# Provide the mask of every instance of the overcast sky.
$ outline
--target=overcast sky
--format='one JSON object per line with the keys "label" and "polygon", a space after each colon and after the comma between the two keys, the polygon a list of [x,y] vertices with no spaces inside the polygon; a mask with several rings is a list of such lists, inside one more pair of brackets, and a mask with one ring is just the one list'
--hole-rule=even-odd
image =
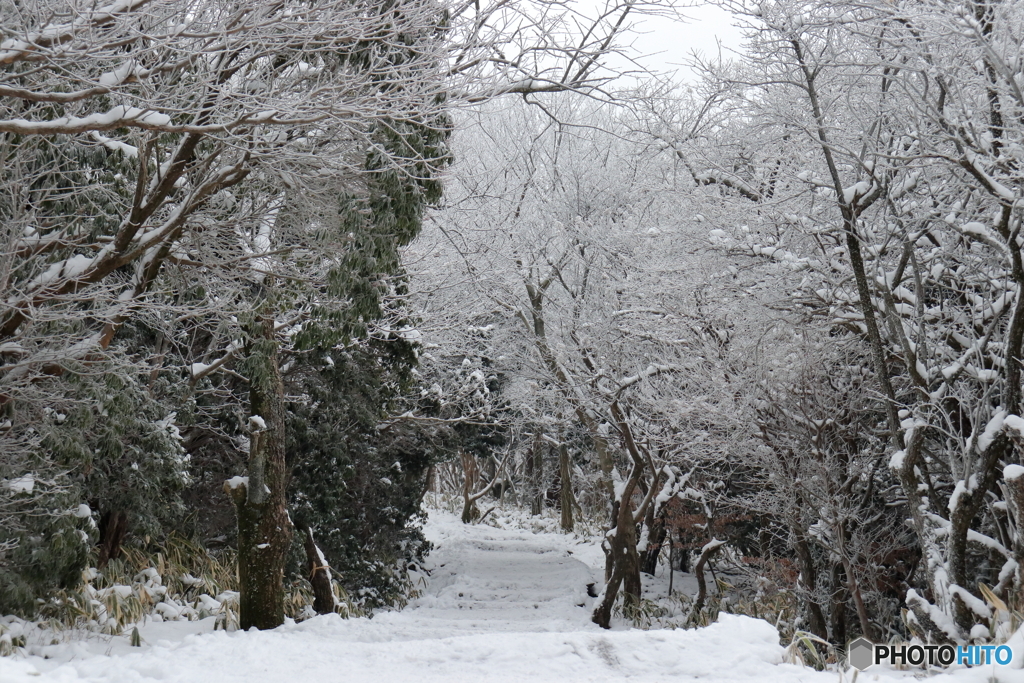
{"label": "overcast sky", "polygon": [[716,55],[719,50],[719,41],[724,56],[728,57],[731,51],[741,50],[742,38],[740,30],[733,25],[733,19],[725,10],[713,5],[702,5],[685,10],[688,21],[682,22],[660,17],[648,18],[638,23],[636,29],[642,33],[634,39],[633,48],[640,54],[652,55],[643,60],[644,64],[660,71],[670,71],[679,70],[679,76],[685,80],[689,71],[684,65],[695,50],[709,56]]}

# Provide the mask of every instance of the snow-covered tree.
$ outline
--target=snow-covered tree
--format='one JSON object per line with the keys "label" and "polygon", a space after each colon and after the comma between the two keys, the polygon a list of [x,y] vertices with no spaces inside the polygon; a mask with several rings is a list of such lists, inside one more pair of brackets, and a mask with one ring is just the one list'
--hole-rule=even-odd
{"label": "snow-covered tree", "polygon": [[[693,254],[708,251],[705,238],[690,232],[694,224],[677,220],[686,195],[678,191],[675,161],[631,134],[629,117],[581,99],[545,102],[543,107],[494,105],[470,127],[460,128],[453,143],[457,160],[453,173],[457,182],[428,235],[413,246],[414,260],[429,270],[414,275],[425,285],[432,277],[459,278],[450,286],[462,305],[450,314],[473,326],[486,319],[500,352],[499,365],[513,379],[507,393],[531,436],[525,450],[532,463],[540,444],[548,442],[560,450],[572,433],[585,434],[584,461],[598,476],[605,514],[609,514],[607,589],[594,620],[607,627],[620,586],[624,586],[628,611],[640,601],[640,567],[656,561],[661,542],[652,530],[681,475],[669,466],[682,465],[695,434],[709,435],[694,405],[713,400],[710,380],[729,335],[728,307],[706,294],[711,263],[700,265]],[[434,257],[461,266],[457,274],[430,266]],[[428,305],[437,309],[442,280],[434,279]]]}
{"label": "snow-covered tree", "polygon": [[[716,121],[718,143],[690,137],[685,126],[657,136],[688,160],[695,182],[749,205],[742,219],[719,213],[710,237],[725,250],[774,263],[791,295],[787,306],[853,335],[864,345],[864,369],[873,375],[888,448],[882,459],[899,480],[920,548],[923,584],[913,584],[905,594],[913,629],[932,639],[962,642],[991,615],[976,587],[981,580],[1005,598],[1020,589],[1017,522],[1008,506],[1020,457],[1015,426],[1021,394],[1018,244],[1020,178],[1014,149],[1019,135],[1019,7],[979,2],[964,6],[874,3],[850,5],[780,2],[731,6],[749,20],[751,57],[746,67],[715,77],[731,85],[733,114]],[[706,170],[694,162],[696,153],[717,146],[731,163]],[[743,130],[768,153],[733,154]],[[861,617],[866,634],[874,627]]]}
{"label": "snow-covered tree", "polygon": [[[230,490],[240,510],[243,625],[272,626],[281,622],[281,579],[287,546],[285,418],[281,355],[287,338],[304,350],[365,333],[369,322],[383,313],[382,301],[399,292],[391,278],[400,272],[397,250],[417,233],[423,206],[437,199],[440,188],[433,176],[446,162],[447,113],[454,104],[481,101],[500,95],[585,89],[596,94],[612,73],[601,68],[607,55],[620,50],[619,36],[639,13],[671,9],[671,3],[610,2],[594,17],[547,2],[447,3],[415,0],[390,3],[340,2],[216,2],[36,0],[4,7],[0,128],[5,137],[2,253],[4,302],[0,317],[0,392],[7,412],[53,403],[49,380],[116,357],[115,338],[130,320],[144,318],[157,340],[150,359],[137,348],[133,372],[165,373],[165,359],[180,359],[187,369],[189,388],[237,401],[239,387],[202,385],[220,371],[246,383],[249,403],[240,425],[213,430],[248,451],[250,482],[236,478]],[[27,464],[32,426],[19,424],[4,443],[14,478]],[[210,413],[214,408],[186,393],[175,398]]]}

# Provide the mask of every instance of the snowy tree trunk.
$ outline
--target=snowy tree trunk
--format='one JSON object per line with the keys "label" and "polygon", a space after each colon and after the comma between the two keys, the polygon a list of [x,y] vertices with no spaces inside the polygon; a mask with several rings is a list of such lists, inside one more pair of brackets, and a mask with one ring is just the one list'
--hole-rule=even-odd
{"label": "snowy tree trunk", "polygon": [[814,561],[805,535],[796,523],[790,521],[791,531],[794,541],[793,545],[798,565],[800,569],[799,580],[803,595],[801,597],[806,607],[807,611],[810,630],[813,634],[821,638],[826,639],[828,635],[823,611],[815,598],[816,572]]}
{"label": "snowy tree trunk", "polygon": [[831,642],[843,644],[848,643],[846,615],[846,608],[848,597],[845,580],[843,580],[843,567],[841,563],[834,563],[831,568],[830,580],[831,584],[830,616]]}
{"label": "snowy tree trunk", "polygon": [[[621,490],[621,494],[612,500],[612,507],[615,512],[614,525],[606,537],[606,571],[607,583],[603,600],[592,616],[592,622],[609,629],[612,610],[620,585],[624,590],[623,610],[628,615],[639,606],[642,590],[636,525],[643,520],[658,490],[659,476],[649,452],[641,448],[634,439],[633,432],[617,399],[610,404],[609,408],[624,446],[632,461],[629,476]],[[651,471],[652,479],[645,495],[635,511],[631,504],[632,496],[639,490],[645,470]]]}
{"label": "snowy tree trunk", "polygon": [[951,591],[953,614],[956,624],[965,634],[969,634],[976,623],[981,623],[985,616],[972,609],[970,603],[975,601],[970,598],[965,600],[964,595],[971,596],[971,590],[976,588],[977,580],[968,564],[968,534],[972,531],[971,524],[986,503],[987,492],[993,489],[996,482],[997,464],[1010,454],[1012,445],[1008,436],[1004,433],[998,435],[978,457],[973,464],[977,473],[962,478],[970,481],[976,477],[978,487],[963,491],[951,506],[948,535],[946,547],[949,577],[955,589]]}
{"label": "snowy tree trunk", "polygon": [[1005,468],[1003,476],[1007,493],[1006,497],[1014,523],[1013,546],[1014,559],[1017,563],[1017,583],[1019,587],[1024,587],[1024,468],[1019,465],[1010,465]]}
{"label": "snowy tree trunk", "polygon": [[655,575],[657,565],[661,550],[667,536],[667,530],[665,522],[664,509],[656,516],[653,505],[648,509],[644,524],[647,528],[647,547],[644,551],[641,570],[650,575]]}
{"label": "snowy tree trunk", "polygon": [[543,433],[538,431],[528,457],[527,466],[527,472],[530,478],[531,502],[531,514],[535,516],[542,514],[545,500],[545,492],[543,484],[543,456],[544,448]]}
{"label": "snowy tree trunk", "polygon": [[854,602],[855,607],[861,627],[861,634],[870,640],[875,640],[876,636],[868,614],[866,605],[861,592],[860,587],[856,579],[852,563],[848,557],[844,554],[842,559],[847,580],[847,589]]}
{"label": "snowy tree trunk", "polygon": [[564,532],[572,532],[574,528],[573,507],[576,503],[573,493],[571,478],[571,464],[568,449],[563,443],[559,448],[560,487],[561,527]]}
{"label": "snowy tree trunk", "polygon": [[610,628],[611,612],[621,586],[624,594],[624,610],[628,613],[631,607],[638,605],[641,596],[640,561],[637,546],[636,528],[633,518],[633,513],[628,501],[635,489],[640,473],[635,467],[634,471],[626,485],[622,499],[617,507],[616,526],[608,532],[607,539],[608,546],[606,551],[610,566],[610,576],[601,602],[592,616],[592,621],[603,628]]}
{"label": "snowy tree trunk", "polygon": [[612,474],[614,467],[612,456],[608,446],[607,440],[602,436],[598,435],[594,426],[588,424],[597,454],[601,475],[599,482],[599,486],[604,490],[610,501],[614,495],[614,486],[612,478]]}
{"label": "snowy tree trunk", "polygon": [[704,575],[704,568],[714,554],[716,554],[724,545],[723,541],[713,540],[705,545],[694,569],[694,573],[698,583],[698,593],[695,599],[691,612],[691,616],[699,613],[703,608],[706,602],[707,594],[706,581]]}
{"label": "snowy tree trunk", "polygon": [[314,597],[313,609],[318,614],[330,614],[335,612],[337,605],[332,586],[330,568],[322,553],[315,543],[312,528],[307,527],[304,536],[304,548],[306,552],[310,583],[313,589]]}
{"label": "snowy tree trunk", "polygon": [[279,368],[277,343],[274,336],[274,318],[267,312],[261,312],[250,329],[251,336],[246,349],[248,355],[246,366],[250,386],[251,436],[247,481],[226,485],[236,507],[238,522],[238,565],[240,592],[240,626],[243,630],[253,626],[259,629],[275,628],[284,622],[284,565],[291,538],[292,526],[286,510],[286,487],[288,476],[285,459],[285,423],[284,390]]}
{"label": "snowy tree trunk", "polygon": [[462,492],[464,503],[461,519],[463,523],[468,524],[480,518],[480,511],[476,504],[477,499],[474,494],[479,476],[479,472],[476,457],[472,454],[464,451],[459,454],[463,470],[463,481]]}

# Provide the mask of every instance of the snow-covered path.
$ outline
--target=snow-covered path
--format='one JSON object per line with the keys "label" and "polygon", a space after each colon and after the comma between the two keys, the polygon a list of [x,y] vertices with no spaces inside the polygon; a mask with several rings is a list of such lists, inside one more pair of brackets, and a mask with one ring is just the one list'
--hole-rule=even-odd
{"label": "snow-covered path", "polygon": [[591,568],[574,557],[572,551],[554,544],[548,537],[481,526],[446,525],[441,539],[435,536],[436,548],[431,556],[431,575],[422,595],[406,613],[390,613],[374,621],[391,621],[399,634],[408,631],[413,638],[436,633],[439,629],[451,634],[468,634],[482,632],[558,631],[579,629],[581,618],[589,614],[587,586],[595,581]]}
{"label": "snow-covered path", "polygon": [[[716,624],[702,630],[601,630],[588,621],[594,600],[587,596],[587,584],[595,580],[600,556],[592,545],[558,534],[462,525],[450,515],[433,514],[427,532],[436,545],[421,595],[402,611],[379,614],[372,619],[343,620],[335,616],[321,617],[267,632],[210,632],[212,621],[148,624],[141,629],[144,646],[132,649],[124,637],[57,645],[46,651],[52,658],[0,659],[0,683],[68,682],[125,683],[160,681],[183,683],[399,682],[517,681],[569,683],[575,681],[695,681],[769,683],[837,683],[839,676],[782,663],[782,652],[775,629],[764,621],[726,615]],[[987,680],[981,670],[958,672],[957,683]],[[1003,683],[1024,683],[1024,671],[1008,671]],[[880,677],[869,672],[870,680],[890,681],[889,671]]]}

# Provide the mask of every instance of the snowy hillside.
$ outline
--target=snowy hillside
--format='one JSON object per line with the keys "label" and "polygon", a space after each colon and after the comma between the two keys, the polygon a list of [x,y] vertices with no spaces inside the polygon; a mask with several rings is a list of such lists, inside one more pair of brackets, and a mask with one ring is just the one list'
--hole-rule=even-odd
{"label": "snowy hillside", "polygon": [[[149,623],[141,628],[142,648],[133,648],[126,637],[100,638],[47,646],[26,659],[0,658],[0,679],[3,683],[171,681],[185,683],[264,683],[299,680],[360,682],[439,681],[681,681],[818,682],[846,680],[835,672],[822,673],[784,662],[784,650],[773,627],[764,621],[724,614],[714,626],[695,630],[600,629],[589,621],[593,601],[586,587],[600,577],[600,551],[593,543],[559,533],[463,524],[446,512],[433,512],[426,531],[435,545],[420,596],[402,611],[379,614],[371,619],[344,620],[331,614],[266,632],[212,632],[213,621]],[[936,681],[987,681],[994,671],[975,668],[938,676]],[[1023,672],[1000,667],[996,680],[1008,683],[1024,681]],[[869,671],[869,681],[904,678],[911,673]]]}

